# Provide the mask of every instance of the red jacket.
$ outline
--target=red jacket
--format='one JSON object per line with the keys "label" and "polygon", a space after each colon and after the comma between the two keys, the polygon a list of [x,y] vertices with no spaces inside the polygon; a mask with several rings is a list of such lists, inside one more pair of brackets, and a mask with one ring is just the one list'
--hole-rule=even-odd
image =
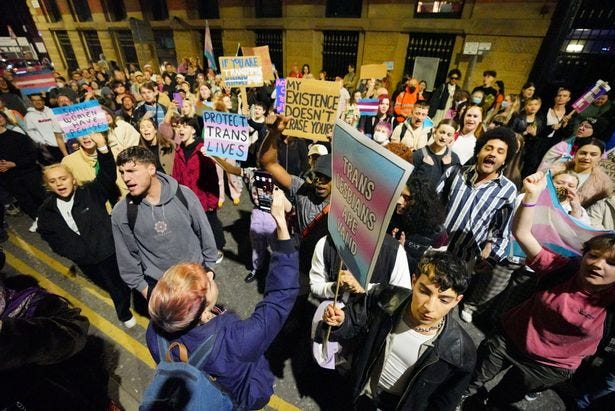
{"label": "red jacket", "polygon": [[202,154],[201,150],[203,143],[199,142],[189,158],[186,159],[182,146],[178,145],[176,149],[172,175],[179,183],[188,187],[196,194],[205,211],[213,211],[218,208],[219,190],[218,179],[215,162],[214,160]]}

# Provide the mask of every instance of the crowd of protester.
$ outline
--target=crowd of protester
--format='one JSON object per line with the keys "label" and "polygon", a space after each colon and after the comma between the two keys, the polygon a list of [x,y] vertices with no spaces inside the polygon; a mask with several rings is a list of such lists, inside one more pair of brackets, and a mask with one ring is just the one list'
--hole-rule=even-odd
{"label": "crowd of protester", "polygon": [[[333,372],[317,368],[306,376],[324,381],[339,376],[348,389],[339,391],[336,408],[394,410],[506,409],[520,400],[533,401],[545,390],[567,384],[562,394],[570,408],[589,409],[615,390],[613,315],[615,304],[615,233],[600,234],[585,243],[578,258],[566,258],[541,245],[532,232],[534,209],[549,177],[553,179],[559,205],[581,226],[604,230],[615,230],[613,131],[615,127],[615,109],[605,93],[580,114],[571,110],[572,91],[562,86],[553,96],[537,96],[538,85],[528,82],[517,92],[506,89],[494,70],[485,70],[482,83],[471,90],[461,89],[462,71],[451,69],[445,82],[428,91],[424,80],[406,77],[394,88],[389,78],[360,80],[353,65],[335,80],[340,85],[339,119],[412,165],[413,172],[398,201],[370,283],[362,285],[344,265],[326,229],[332,185],[330,144],[289,137],[282,133],[289,119],[274,111],[274,85],[248,89],[246,99],[212,70],[203,70],[198,59],[184,58],[178,66],[165,62],[158,73],[150,66],[121,68],[101,57],[100,61],[65,75],[55,72],[56,86],[45,93],[22,95],[7,71],[0,83],[0,215],[22,212],[33,221],[29,231],[38,232],[56,253],[73,261],[80,271],[110,294],[120,322],[129,329],[137,323],[130,311],[132,290],[148,305],[150,320],[146,342],[156,362],[165,360],[161,342],[177,342],[191,353],[213,337],[212,354],[199,364],[236,408],[262,409],[273,392],[273,373],[264,355],[279,339],[304,371],[316,364],[304,354],[314,345],[338,344]],[[85,344],[88,321],[65,301],[37,287],[23,288],[0,285],[0,375],[24,377],[21,367],[28,366],[41,378],[75,356]],[[225,235],[217,213],[229,192],[233,205],[239,205],[244,185],[254,207],[248,232],[253,255],[245,281],[265,280],[265,296],[248,319],[242,320],[217,305],[216,270],[224,257]],[[245,163],[203,154],[202,113],[211,110],[247,116],[251,146]],[[110,130],[67,141],[50,108],[97,100],[104,110]],[[264,211],[257,180],[266,174],[275,184],[270,212]],[[477,347],[456,318],[487,328],[489,336]],[[50,347],[63,347],[53,355],[30,343],[30,353],[18,352],[17,345],[34,335]],[[308,65],[294,65],[287,77],[315,79]],[[363,116],[358,103],[363,99],[377,100],[376,114]],[[0,399],[0,408],[23,400],[17,391]],[[524,260],[512,255],[513,242],[525,251]],[[4,223],[0,240],[8,239]]]}

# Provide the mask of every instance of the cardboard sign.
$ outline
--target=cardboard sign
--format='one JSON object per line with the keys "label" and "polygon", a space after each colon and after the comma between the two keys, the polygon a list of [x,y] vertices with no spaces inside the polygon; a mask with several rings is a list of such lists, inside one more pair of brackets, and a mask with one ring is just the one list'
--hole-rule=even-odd
{"label": "cardboard sign", "polygon": [[285,108],[284,115],[292,118],[284,131],[285,135],[321,141],[328,141],[328,137],[332,137],[340,95],[340,85],[335,82],[323,81],[312,79],[306,79],[286,78],[286,85]]}
{"label": "cardboard sign", "polygon": [[366,290],[372,274],[386,231],[388,224],[404,185],[412,171],[412,165],[363,135],[359,131],[339,120],[335,126],[335,130],[332,142],[332,181],[331,206],[328,218],[328,229],[342,260]]}
{"label": "cardboard sign", "polygon": [[249,128],[247,118],[238,114],[227,113],[212,111],[204,111],[203,116],[203,134],[204,144],[202,150],[203,154],[210,156],[215,156],[243,161],[247,159],[249,144]]}
{"label": "cardboard sign", "polygon": [[245,56],[241,57],[219,57],[221,73],[223,79],[226,86],[233,87],[261,87],[263,84],[263,76],[262,63],[259,56]]}
{"label": "cardboard sign", "polygon": [[263,75],[264,79],[271,81],[275,80],[274,71],[273,65],[271,60],[269,51],[269,47],[267,44],[266,46],[252,47],[242,47],[242,52],[244,56],[258,56],[261,58]]}
{"label": "cardboard sign", "polygon": [[381,79],[387,76],[387,66],[383,63],[381,64],[376,64],[362,65],[360,69],[360,79],[370,79],[372,78],[377,79]]}
{"label": "cardboard sign", "polygon": [[275,86],[276,97],[275,101],[275,105],[274,105],[276,113],[282,113],[285,111],[286,87],[286,79],[276,79]]}
{"label": "cardboard sign", "polygon": [[62,107],[53,108],[52,110],[55,117],[65,135],[65,140],[76,138],[88,135],[92,133],[106,131],[109,129],[106,115],[96,99],[81,103]]}

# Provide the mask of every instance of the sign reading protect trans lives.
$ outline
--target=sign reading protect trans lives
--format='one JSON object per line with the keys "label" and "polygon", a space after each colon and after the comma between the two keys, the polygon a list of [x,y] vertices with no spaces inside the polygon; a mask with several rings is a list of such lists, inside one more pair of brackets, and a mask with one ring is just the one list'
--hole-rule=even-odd
{"label": "sign reading protect trans lives", "polygon": [[331,206],[328,218],[328,229],[342,260],[350,271],[366,290],[374,268],[392,214],[403,187],[412,172],[412,165],[363,135],[359,131],[339,120],[335,124],[334,135],[332,141],[332,183]]}
{"label": "sign reading protect trans lives", "polygon": [[96,99],[81,103],[62,107],[53,108],[52,111],[56,119],[65,135],[65,140],[68,140],[88,135],[92,133],[105,131],[109,129],[106,115]]}
{"label": "sign reading protect trans lives", "polygon": [[202,150],[203,154],[210,156],[217,156],[223,158],[245,161],[247,159],[249,143],[249,128],[247,118],[238,114],[225,113],[212,111],[204,111],[203,116],[203,120],[204,124],[203,131],[204,144]]}
{"label": "sign reading protect trans lives", "polygon": [[221,74],[226,86],[231,87],[259,87],[263,86],[263,74],[261,58],[258,56],[244,56],[242,57],[220,57],[219,59]]}

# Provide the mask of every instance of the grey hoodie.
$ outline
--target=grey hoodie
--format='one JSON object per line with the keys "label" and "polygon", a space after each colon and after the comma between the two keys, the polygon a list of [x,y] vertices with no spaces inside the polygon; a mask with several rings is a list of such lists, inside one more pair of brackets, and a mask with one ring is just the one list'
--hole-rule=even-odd
{"label": "grey hoodie", "polygon": [[144,275],[158,280],[169,267],[180,262],[192,262],[214,266],[217,258],[217,251],[212,231],[204,211],[196,195],[188,187],[180,186],[188,204],[190,212],[175,194],[179,183],[168,175],[156,173],[162,185],[160,202],[154,206],[144,199],[138,204],[138,212],[133,233],[128,224],[126,197],[116,204],[112,213],[112,228],[118,265],[124,282],[131,288],[141,291],[148,287]]}

